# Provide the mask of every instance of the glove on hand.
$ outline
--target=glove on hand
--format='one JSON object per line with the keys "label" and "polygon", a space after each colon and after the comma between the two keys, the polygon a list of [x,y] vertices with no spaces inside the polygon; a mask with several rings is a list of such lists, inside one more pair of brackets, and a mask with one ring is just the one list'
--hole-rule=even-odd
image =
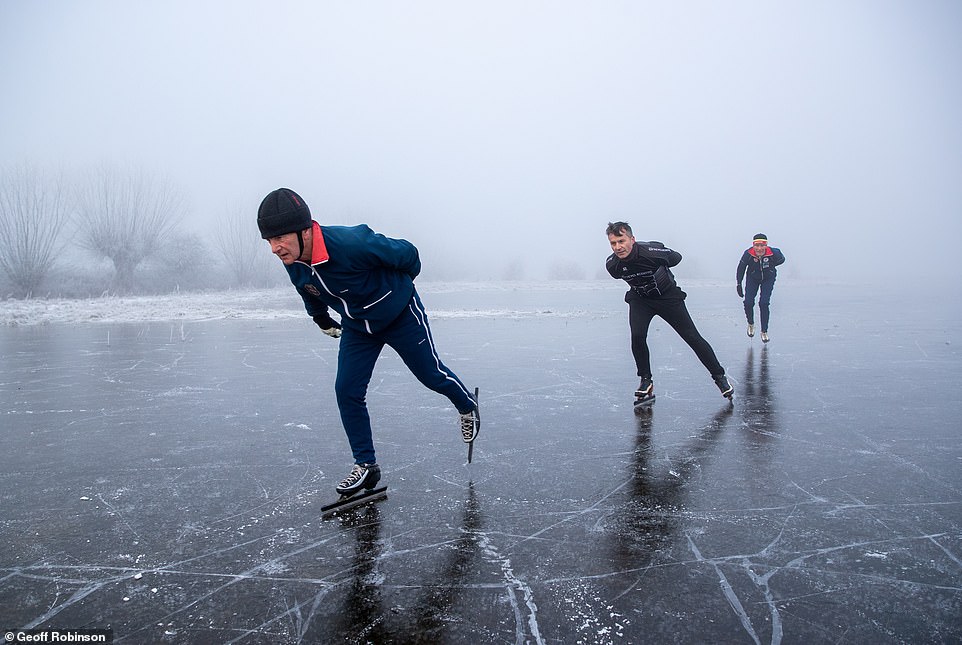
{"label": "glove on hand", "polygon": [[744,293],[743,288],[741,283],[737,283],[737,293],[740,298],[744,298]]}
{"label": "glove on hand", "polygon": [[323,333],[333,338],[339,338],[341,335],[341,325],[331,318],[330,315],[319,315],[313,317],[314,322],[317,324]]}

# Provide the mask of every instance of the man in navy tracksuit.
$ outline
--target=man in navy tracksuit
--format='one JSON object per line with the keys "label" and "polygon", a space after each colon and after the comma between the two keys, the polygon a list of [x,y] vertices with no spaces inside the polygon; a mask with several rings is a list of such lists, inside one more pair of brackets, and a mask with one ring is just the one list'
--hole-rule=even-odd
{"label": "man in navy tracksuit", "polygon": [[[463,442],[472,443],[478,434],[480,422],[475,399],[455,374],[442,363],[435,348],[425,311],[413,283],[421,268],[417,247],[405,240],[388,238],[365,226],[321,226],[312,220],[308,205],[293,191],[282,187],[266,195],[258,210],[258,224],[262,237],[270,242],[272,251],[282,260],[312,319],[326,335],[340,339],[335,390],[340,416],[356,462],[351,472],[335,489],[344,496],[375,487],[381,475],[376,460],[370,420],[365,400],[374,365],[385,344],[392,347],[422,384],[446,396],[459,412]],[[331,317],[329,308],[340,314],[340,324]]]}
{"label": "man in navy tracksuit", "polygon": [[657,315],[667,322],[692,349],[709,372],[723,396],[731,400],[733,396],[733,388],[709,343],[698,332],[685,304],[686,293],[678,286],[670,269],[681,262],[682,255],[658,242],[635,241],[631,227],[625,222],[609,223],[606,232],[613,252],[606,261],[606,269],[613,278],[625,280],[630,288],[624,297],[629,306],[629,324],[631,336],[631,348],[641,382],[635,396],[635,406],[645,406],[654,402],[653,386],[647,335],[652,318]]}
{"label": "man in navy tracksuit", "polygon": [[[753,246],[743,252],[736,269],[737,293],[742,298],[748,325],[747,336],[754,337],[754,308],[756,295],[760,289],[759,303],[761,332],[761,340],[765,343],[769,342],[770,301],[777,275],[776,267],[785,262],[785,258],[780,249],[768,246],[768,240],[766,234],[760,233],[753,237]],[[745,285],[744,291],[741,284],[744,277]]]}

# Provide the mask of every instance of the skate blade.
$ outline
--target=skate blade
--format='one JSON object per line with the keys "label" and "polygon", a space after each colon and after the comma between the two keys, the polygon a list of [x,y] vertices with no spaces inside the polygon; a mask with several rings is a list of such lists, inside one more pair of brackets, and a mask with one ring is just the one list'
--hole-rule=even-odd
{"label": "skate blade", "polygon": [[330,504],[321,507],[322,518],[328,518],[345,511],[369,503],[386,499],[387,486],[383,486],[376,488],[360,492],[350,496],[344,497]]}
{"label": "skate blade", "polygon": [[654,403],[656,399],[654,395],[648,398],[641,400],[636,399],[633,405],[636,410],[644,408],[650,408]]}
{"label": "skate blade", "polygon": [[479,389],[477,386],[474,391],[476,408],[477,409],[475,422],[476,424],[476,431],[474,439],[468,444],[467,464],[471,464],[473,456],[474,445],[480,430],[480,420],[479,397]]}

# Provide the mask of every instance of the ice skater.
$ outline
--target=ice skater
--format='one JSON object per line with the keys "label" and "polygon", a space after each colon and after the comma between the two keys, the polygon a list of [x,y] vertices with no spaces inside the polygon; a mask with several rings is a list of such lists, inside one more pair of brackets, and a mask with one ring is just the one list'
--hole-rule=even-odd
{"label": "ice skater", "polygon": [[724,397],[733,400],[733,388],[709,343],[699,334],[685,304],[686,293],[678,286],[669,268],[680,264],[682,255],[658,242],[636,242],[628,222],[608,223],[606,231],[613,253],[606,260],[606,269],[613,278],[625,280],[629,286],[625,299],[629,306],[629,323],[631,338],[631,349],[637,368],[637,373],[641,380],[635,395],[635,407],[654,403],[653,385],[647,336],[651,320],[657,315],[667,322],[692,349],[709,372]]}
{"label": "ice skater", "polygon": [[[382,475],[376,459],[366,395],[373,369],[385,344],[393,348],[420,383],[448,398],[460,414],[459,425],[464,443],[474,444],[481,424],[475,399],[458,377],[441,362],[433,342],[426,313],[413,283],[422,268],[417,248],[407,240],[387,238],[363,224],[354,226],[322,226],[313,220],[309,208],[300,196],[289,188],[278,188],[267,195],[259,206],[257,221],[262,238],[269,242],[273,253],[282,261],[310,316],[326,336],[340,339],[335,386],[336,400],[355,463],[350,473],[335,488],[343,497],[374,488]],[[329,309],[339,314],[340,323],[332,318]]]}
{"label": "ice skater", "polygon": [[[776,267],[785,262],[785,258],[780,249],[768,246],[768,240],[765,234],[759,233],[753,236],[752,246],[744,251],[738,263],[736,271],[737,293],[742,300],[747,321],[747,336],[754,337],[755,331],[754,307],[756,294],[760,291],[758,302],[760,315],[761,339],[764,343],[769,342],[770,301],[777,275]],[[745,279],[745,288],[741,287],[743,278]]]}

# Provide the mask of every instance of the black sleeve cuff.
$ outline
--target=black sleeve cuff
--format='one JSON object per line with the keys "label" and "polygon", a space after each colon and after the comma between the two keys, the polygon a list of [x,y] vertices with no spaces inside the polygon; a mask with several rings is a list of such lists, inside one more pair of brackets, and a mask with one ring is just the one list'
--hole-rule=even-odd
{"label": "black sleeve cuff", "polygon": [[320,329],[324,330],[334,328],[340,329],[341,325],[333,319],[330,315],[326,313],[322,315],[316,315],[312,317],[313,321],[317,324]]}

